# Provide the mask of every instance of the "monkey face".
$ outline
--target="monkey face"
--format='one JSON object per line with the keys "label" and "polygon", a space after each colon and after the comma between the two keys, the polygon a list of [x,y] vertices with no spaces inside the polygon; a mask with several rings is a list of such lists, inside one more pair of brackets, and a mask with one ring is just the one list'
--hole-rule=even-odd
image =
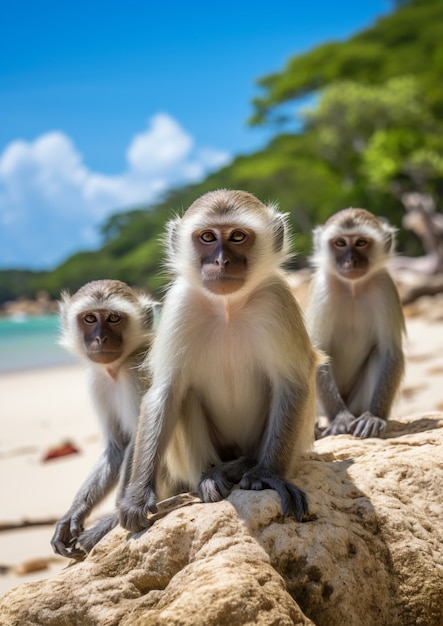
{"label": "monkey face", "polygon": [[82,334],[87,355],[93,362],[103,364],[108,364],[113,362],[121,356],[123,352],[124,336],[124,331],[127,325],[127,316],[122,312],[97,309],[98,310],[84,311],[77,316],[77,323]]}
{"label": "monkey face", "polygon": [[253,230],[244,226],[224,225],[212,225],[207,228],[196,230],[192,235],[193,245],[200,262],[201,279],[204,286],[213,293],[219,295],[228,295],[240,289],[245,283],[247,278],[248,262],[256,237]]}
{"label": "monkey face", "polygon": [[333,238],[329,242],[330,251],[334,259],[336,268],[341,276],[349,280],[356,280],[362,277],[367,273],[370,263],[370,255],[373,242],[371,238],[357,234],[343,235]]}

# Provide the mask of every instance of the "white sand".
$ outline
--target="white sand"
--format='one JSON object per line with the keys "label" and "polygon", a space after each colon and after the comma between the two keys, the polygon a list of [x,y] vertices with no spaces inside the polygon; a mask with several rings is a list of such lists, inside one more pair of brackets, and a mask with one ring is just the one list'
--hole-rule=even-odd
{"label": "white sand", "polygon": [[[76,491],[92,467],[102,448],[102,438],[99,425],[89,400],[83,368],[79,365],[0,375],[0,413],[2,426],[0,440],[0,523],[19,523],[24,520],[35,521],[59,518],[69,507]],[[68,560],[54,555],[50,543],[54,529],[52,525],[0,532],[0,566],[16,567],[34,558],[57,559],[45,570],[20,576],[11,571],[5,575],[0,575],[0,594],[24,581],[41,579],[49,576],[68,564]],[[43,463],[43,458],[48,449],[59,445],[68,439],[82,452]],[[111,496],[101,506],[96,515],[111,509],[112,502]]]}
{"label": "white sand", "polygon": [[[25,519],[32,521],[59,517],[68,509],[73,496],[95,461],[102,447],[102,441],[98,423],[89,401],[83,371],[80,366],[65,366],[58,368],[0,375],[0,414],[2,426],[0,444],[0,523],[19,523]],[[393,413],[393,418],[443,409],[443,317],[436,321],[414,318],[408,320],[408,338],[406,346],[408,365],[402,393]],[[54,555],[49,542],[55,527],[43,526],[0,532],[0,564],[15,568],[34,558],[55,559],[48,568],[31,574],[19,575],[12,571],[0,576],[0,596],[9,589],[22,583],[51,576],[68,564],[68,560]],[[48,449],[61,443],[68,439],[80,449],[82,453],[43,463],[41,458]],[[97,515],[111,509],[112,497],[98,511]]]}

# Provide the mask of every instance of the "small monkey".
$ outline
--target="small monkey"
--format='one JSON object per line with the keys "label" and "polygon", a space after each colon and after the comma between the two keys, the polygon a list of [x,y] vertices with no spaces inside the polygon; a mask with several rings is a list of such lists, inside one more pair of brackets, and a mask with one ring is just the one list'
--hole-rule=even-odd
{"label": "small monkey", "polygon": [[130,460],[137,423],[141,398],[148,385],[148,377],[140,371],[139,366],[150,346],[153,334],[154,314],[159,305],[144,294],[117,280],[98,280],[87,283],[72,296],[67,292],[62,293],[60,307],[62,332],[60,344],[86,361],[90,394],[102,424],[106,442],[106,446],[97,463],[76,495],[68,512],[58,521],[51,543],[55,552],[67,557],[82,558],[110,530],[118,524],[118,516],[116,512],[100,520],[91,529],[83,530],[83,523],[93,508],[110,490],[116,483],[120,475],[122,487],[127,482]]}
{"label": "small monkey", "polygon": [[279,493],[284,514],[292,512],[299,521],[307,511],[306,494],[287,480],[295,463],[312,442],[314,433],[315,375],[318,356],[309,339],[299,307],[280,268],[289,255],[285,218],[275,207],[262,204],[255,196],[243,191],[217,190],[206,194],[195,201],[182,217],[170,221],[167,230],[167,263],[175,277],[163,304],[162,315],[148,360],[152,385],[143,398],[130,481],[119,502],[120,523],[133,533],[148,526],[147,513],[156,511],[157,496],[167,497],[187,489],[196,490],[204,502],[215,502],[227,496],[235,483],[242,489],[274,489]]}
{"label": "small monkey", "polygon": [[390,410],[404,373],[402,338],[406,326],[398,293],[393,281],[385,267],[387,260],[393,255],[395,244],[395,229],[366,210],[349,208],[335,214],[322,226],[316,228],[313,233],[314,249],[312,261],[315,268],[307,314],[311,334],[314,344],[330,357],[330,361],[320,366],[317,375],[318,396],[330,423],[321,436],[349,433],[362,438],[380,436],[385,429]]}

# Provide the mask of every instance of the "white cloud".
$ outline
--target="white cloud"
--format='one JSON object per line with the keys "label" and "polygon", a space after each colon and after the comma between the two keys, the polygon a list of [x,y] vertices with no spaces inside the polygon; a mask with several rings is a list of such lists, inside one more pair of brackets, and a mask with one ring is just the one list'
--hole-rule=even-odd
{"label": "white cloud", "polygon": [[143,173],[160,172],[186,160],[193,146],[193,139],[174,119],[165,114],[158,114],[150,122],[148,130],[135,136],[132,141],[127,151],[127,160],[134,172],[138,171]]}
{"label": "white cloud", "polygon": [[210,148],[197,148],[192,137],[169,115],[160,113],[150,119],[146,130],[134,136],[126,152],[127,168],[117,176],[108,176],[88,169],[71,139],[65,133],[54,131],[41,136],[32,142],[17,140],[8,145],[0,157],[0,267],[52,267],[78,249],[89,247],[98,243],[95,227],[112,212],[155,201],[163,191],[174,185],[197,181],[207,172],[227,163],[230,155]]}

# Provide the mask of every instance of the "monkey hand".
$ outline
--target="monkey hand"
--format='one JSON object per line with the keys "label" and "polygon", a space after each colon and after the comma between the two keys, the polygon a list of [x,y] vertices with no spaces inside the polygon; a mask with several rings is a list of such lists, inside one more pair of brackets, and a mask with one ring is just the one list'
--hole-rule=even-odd
{"label": "monkey hand", "polygon": [[328,436],[343,434],[347,434],[351,433],[351,426],[356,420],[355,416],[347,410],[343,410],[338,413],[334,418],[332,422],[321,432],[320,437],[321,438]]}
{"label": "monkey hand", "polygon": [[386,420],[373,415],[370,411],[366,411],[359,417],[352,422],[350,426],[350,431],[354,436],[362,438],[381,437],[386,428]]}
{"label": "monkey hand", "polygon": [[270,470],[258,465],[252,469],[245,472],[239,484],[240,489],[249,489],[256,490],[271,489],[276,490],[280,498],[283,512],[284,515],[289,515],[292,510],[296,520],[300,522],[305,514],[308,512],[308,505],[305,493],[300,489],[288,481],[281,478]]}
{"label": "monkey hand", "polygon": [[148,512],[154,513],[157,512],[156,502],[157,498],[156,494],[153,488],[149,486],[145,489],[141,489],[137,484],[133,483],[128,485],[118,505],[119,511],[119,518],[121,526],[132,532],[138,532],[150,526],[151,522],[148,519]]}
{"label": "monkey hand", "polygon": [[77,540],[83,530],[83,524],[88,512],[84,507],[79,507],[74,512],[70,511],[57,522],[55,531],[51,541],[54,552],[69,558],[83,559],[85,555],[84,551],[76,546]]}
{"label": "monkey hand", "polygon": [[216,502],[228,496],[234,484],[238,483],[247,470],[254,468],[257,462],[244,456],[239,458],[211,467],[202,474],[198,487],[198,494],[201,500],[205,502]]}

